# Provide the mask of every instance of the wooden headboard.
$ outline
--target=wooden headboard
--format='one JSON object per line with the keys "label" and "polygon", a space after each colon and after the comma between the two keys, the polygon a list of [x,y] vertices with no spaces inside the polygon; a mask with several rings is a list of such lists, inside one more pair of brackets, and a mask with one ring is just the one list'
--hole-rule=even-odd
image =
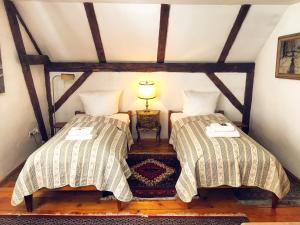
{"label": "wooden headboard", "polygon": [[[131,134],[132,132],[132,111],[128,110],[130,111],[124,112],[117,112],[119,113],[128,114],[130,122],[129,123],[129,127]],[[81,111],[75,111],[75,115],[80,114],[85,114],[85,112]]]}
{"label": "wooden headboard", "polygon": [[[172,129],[171,116],[172,113],[182,113],[182,111],[169,110],[168,113],[168,138],[170,138]],[[224,115],[225,111],[224,113],[224,110],[217,110],[214,112],[219,113],[220,113]]]}

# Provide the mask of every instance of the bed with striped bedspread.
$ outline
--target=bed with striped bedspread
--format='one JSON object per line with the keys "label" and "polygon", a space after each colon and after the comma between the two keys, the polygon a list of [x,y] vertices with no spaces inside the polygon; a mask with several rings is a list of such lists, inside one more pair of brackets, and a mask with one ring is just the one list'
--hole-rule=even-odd
{"label": "bed with striped bedspread", "polygon": [[[133,198],[127,180],[131,173],[126,161],[127,155],[127,151],[133,143],[133,141],[128,124],[119,120],[102,116],[96,117],[85,115],[75,115],[66,126],[62,129],[52,138],[29,156],[16,182],[13,193],[11,202],[14,206],[19,204],[24,200],[24,196],[29,195],[41,188],[56,189],[68,185],[72,187],[79,187],[93,185],[99,190],[111,191],[118,200],[123,201],[129,201]],[[94,127],[97,135],[94,139],[82,141],[67,141],[65,138],[69,130],[73,127],[88,127],[90,126]]]}
{"label": "bed with striped bedspread", "polygon": [[177,156],[181,164],[182,170],[179,178],[176,184],[176,189],[179,197],[185,202],[190,202],[197,193],[197,188],[206,187],[217,187],[225,185],[234,187],[247,186],[251,186],[258,187],[273,192],[277,197],[281,199],[289,192],[290,184],[287,176],[283,168],[276,158],[269,152],[246,134],[239,130],[241,134],[241,138],[210,138],[205,135],[205,127],[211,123],[216,122],[222,123],[225,122],[230,122],[224,115],[220,114],[210,114],[212,115],[187,117],[177,120],[173,125],[170,141],[177,153]]}

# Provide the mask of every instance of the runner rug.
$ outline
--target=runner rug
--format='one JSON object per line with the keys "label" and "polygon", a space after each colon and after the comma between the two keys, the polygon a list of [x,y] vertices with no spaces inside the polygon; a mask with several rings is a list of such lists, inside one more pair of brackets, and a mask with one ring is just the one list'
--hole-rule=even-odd
{"label": "runner rug", "polygon": [[[238,189],[235,191],[235,195],[239,201],[241,203],[245,205],[250,205],[262,207],[270,207],[271,203],[271,199],[272,197],[270,192],[257,188],[246,188],[244,189]],[[276,207],[283,207],[300,206],[300,182],[294,178],[293,177],[289,177],[289,178],[291,185],[290,192],[282,199],[278,202],[278,206]]]}
{"label": "runner rug", "polygon": [[33,215],[27,215],[15,216],[10,215],[6,216],[0,216],[0,224],[11,225],[41,225],[39,224],[48,225],[132,225],[130,224],[139,225],[187,225],[220,225],[218,224],[227,225],[239,225],[244,222],[248,221],[247,217],[239,216],[147,216],[149,217],[141,216],[126,215],[104,216],[65,216]]}

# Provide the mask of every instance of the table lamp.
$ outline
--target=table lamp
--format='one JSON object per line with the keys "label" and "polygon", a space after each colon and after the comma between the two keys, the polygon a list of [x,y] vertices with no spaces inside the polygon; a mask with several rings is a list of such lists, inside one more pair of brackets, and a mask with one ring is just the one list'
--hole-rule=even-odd
{"label": "table lamp", "polygon": [[139,82],[138,96],[141,100],[142,99],[146,100],[146,107],[145,112],[149,112],[148,105],[149,107],[148,100],[153,99],[156,97],[155,83],[151,81],[143,81]]}

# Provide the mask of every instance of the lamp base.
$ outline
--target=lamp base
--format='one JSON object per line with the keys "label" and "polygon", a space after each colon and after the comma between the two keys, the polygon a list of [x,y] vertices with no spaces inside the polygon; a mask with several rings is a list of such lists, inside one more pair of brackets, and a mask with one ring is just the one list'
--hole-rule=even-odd
{"label": "lamp base", "polygon": [[149,105],[148,103],[148,99],[146,99],[146,110],[145,108],[144,112],[149,112],[151,110],[148,109]]}

